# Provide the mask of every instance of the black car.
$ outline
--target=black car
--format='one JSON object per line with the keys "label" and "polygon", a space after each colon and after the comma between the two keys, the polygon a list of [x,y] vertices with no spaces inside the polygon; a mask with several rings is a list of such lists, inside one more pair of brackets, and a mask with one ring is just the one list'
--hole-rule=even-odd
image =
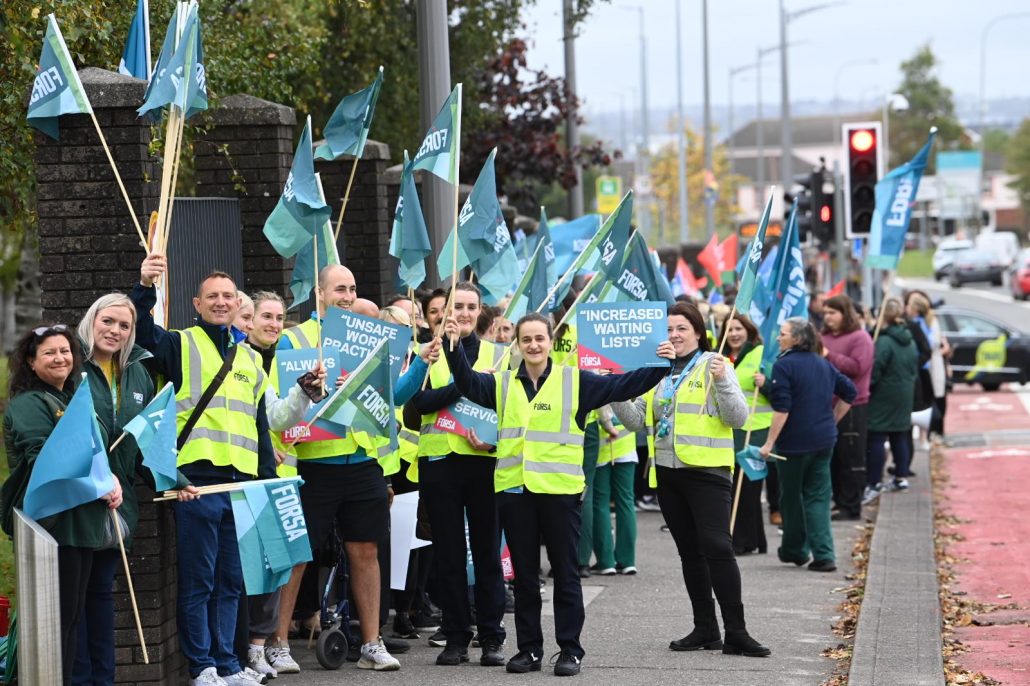
{"label": "black car", "polygon": [[993,285],[998,286],[1002,285],[1005,266],[1001,260],[994,254],[975,249],[964,251],[955,256],[949,275],[949,284],[956,289],[965,283],[976,282],[989,282]]}
{"label": "black car", "polygon": [[1007,325],[989,316],[970,310],[945,305],[936,310],[942,332],[954,350],[951,359],[952,379],[955,383],[978,383],[987,391],[997,390],[1003,382],[1025,383],[1030,377],[1030,334]]}

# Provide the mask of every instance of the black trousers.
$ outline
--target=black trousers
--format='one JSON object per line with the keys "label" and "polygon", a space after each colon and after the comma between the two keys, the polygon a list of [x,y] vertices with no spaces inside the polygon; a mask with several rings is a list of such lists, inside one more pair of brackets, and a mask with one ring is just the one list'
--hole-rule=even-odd
{"label": "black trousers", "polygon": [[861,515],[861,503],[866,482],[866,466],[868,405],[864,404],[851,407],[837,425],[838,436],[831,460],[831,481],[834,501],[838,509],[847,516],[857,517]]}
{"label": "black trousers", "polygon": [[556,641],[560,648],[579,658],[585,654],[579,640],[585,618],[581,581],[578,571],[578,547],[581,519],[581,494],[556,495],[524,493],[497,493],[501,520],[515,572],[514,587],[515,615],[518,649],[539,657],[543,655],[543,637],[541,625],[541,600],[539,582],[540,560],[540,540],[542,535],[554,580],[553,597]]}
{"label": "black trousers", "polygon": [[741,583],[739,570],[734,553],[729,528],[732,495],[730,478],[697,469],[684,468],[676,469],[657,466],[659,505],[677,547],[681,561],[684,580],[689,597],[694,604],[710,603],[713,593],[722,609],[741,605]]}
{"label": "black trousers", "polygon": [[58,546],[59,600],[61,633],[63,682],[66,686],[72,684],[78,640],[78,626],[85,607],[94,554],[94,549],[68,546]]}
{"label": "black trousers", "polygon": [[[444,459],[434,460],[420,457],[420,498],[424,501],[429,520],[434,551],[432,558],[437,591],[436,600],[442,611],[442,629],[449,647],[467,647],[473,636],[469,629],[471,614],[468,592],[467,563],[470,546],[475,577],[474,594],[479,642],[504,643],[505,632],[501,625],[505,602],[504,584],[501,567],[498,519],[494,488],[493,472],[496,461],[492,458],[452,454]],[[465,538],[465,519],[468,523],[468,547]]]}
{"label": "black trousers", "polygon": [[768,474],[764,481],[765,485],[766,497],[770,513],[779,512],[779,476],[775,460],[768,462]]}
{"label": "black trousers", "polygon": [[929,431],[932,433],[942,437],[944,436],[944,421],[947,405],[947,400],[946,396],[934,397],[933,410]]}

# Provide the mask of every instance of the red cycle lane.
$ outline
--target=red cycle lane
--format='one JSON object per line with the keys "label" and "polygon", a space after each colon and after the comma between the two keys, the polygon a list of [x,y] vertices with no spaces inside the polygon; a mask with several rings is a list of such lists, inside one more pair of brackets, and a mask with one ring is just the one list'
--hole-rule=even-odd
{"label": "red cycle lane", "polygon": [[988,439],[985,447],[946,449],[944,462],[950,481],[944,493],[944,508],[962,522],[954,527],[964,540],[949,545],[950,556],[962,560],[953,567],[957,578],[952,590],[964,592],[969,600],[999,605],[1015,604],[1019,609],[997,610],[978,617],[977,622],[992,622],[989,626],[969,626],[957,628],[954,636],[970,649],[957,660],[967,670],[983,673],[1006,684],[1030,684],[1030,515],[1030,440],[1003,441],[999,432],[1030,431],[1030,412],[1017,392],[984,393],[960,388],[948,397],[946,433],[953,437],[969,434],[984,434]]}

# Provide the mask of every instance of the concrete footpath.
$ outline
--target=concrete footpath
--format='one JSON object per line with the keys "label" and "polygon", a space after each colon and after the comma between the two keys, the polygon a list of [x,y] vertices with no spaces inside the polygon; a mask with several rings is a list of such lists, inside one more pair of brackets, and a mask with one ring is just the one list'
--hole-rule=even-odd
{"label": "concrete footpath", "polygon": [[[690,605],[683,584],[679,560],[670,534],[660,531],[661,513],[639,513],[638,576],[592,577],[583,583],[588,604],[582,641],[587,652],[579,680],[624,686],[666,684],[785,686],[818,685],[830,675],[834,662],[819,653],[841,641],[830,632],[843,594],[832,591],[848,585],[844,575],[850,572],[850,549],[859,532],[853,523],[833,523],[839,570],[833,573],[816,573],[777,561],[775,553],[780,537],[775,527],[767,526],[770,554],[739,557],[749,632],[773,650],[770,658],[746,658],[714,652],[670,652],[668,642],[689,632],[692,627]],[[285,675],[274,682],[279,685],[356,683],[467,684],[515,683],[555,678],[546,661],[557,650],[552,641],[545,649],[545,668],[541,674],[511,675],[502,668],[488,668],[478,665],[479,649],[470,649],[471,662],[458,667],[437,667],[433,663],[440,649],[428,647],[424,637],[400,657],[402,670],[392,673],[369,673],[348,662],[338,672],[327,672],[318,665],[313,652],[305,650],[303,642],[294,642],[294,653],[305,670],[299,675]],[[504,651],[507,657],[516,653],[513,615],[504,617],[510,635]],[[545,636],[553,636],[553,622],[545,616]],[[551,594],[544,594],[546,615]]]}

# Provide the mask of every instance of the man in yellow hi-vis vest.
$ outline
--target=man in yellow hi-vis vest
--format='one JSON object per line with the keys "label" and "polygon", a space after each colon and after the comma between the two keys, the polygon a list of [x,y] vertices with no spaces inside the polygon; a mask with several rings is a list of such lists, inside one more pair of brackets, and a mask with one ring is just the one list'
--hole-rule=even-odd
{"label": "man in yellow hi-vis vest", "polygon": [[[228,274],[214,271],[201,281],[193,305],[198,315],[196,324],[182,331],[167,331],[156,325],[150,312],[157,301],[153,281],[165,273],[166,261],[163,255],[151,254],[142,262],[140,282],[129,295],[137,310],[136,342],[153,354],[157,370],[171,381],[176,389],[177,425],[181,440],[177,467],[195,486],[275,477],[275,461],[264,404],[267,378],[255,353],[239,343],[231,324],[239,305],[236,285]],[[243,589],[243,576],[229,494],[218,492],[192,501],[173,503],[177,532],[178,574],[177,620],[179,643],[187,662],[192,684],[251,684],[255,681],[243,671],[234,649],[237,611]],[[223,380],[196,419],[192,417],[205,391],[220,372],[225,372]]]}

